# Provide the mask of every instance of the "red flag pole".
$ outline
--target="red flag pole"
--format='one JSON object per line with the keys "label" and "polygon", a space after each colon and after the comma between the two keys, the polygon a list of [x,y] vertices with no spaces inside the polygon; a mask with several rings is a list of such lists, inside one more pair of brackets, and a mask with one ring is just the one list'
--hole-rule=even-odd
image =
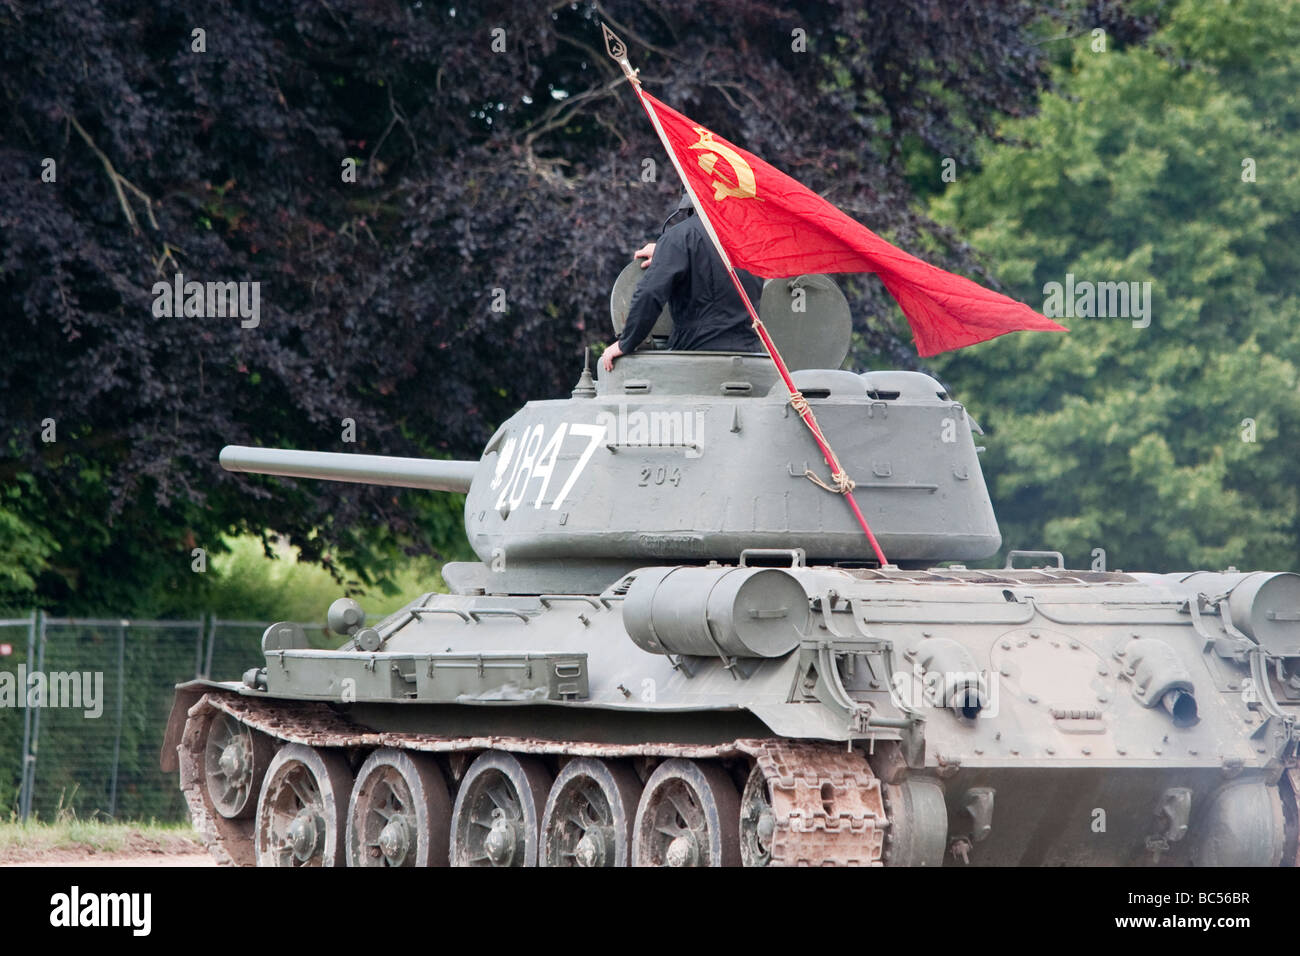
{"label": "red flag pole", "polygon": [[855,484],[845,471],[821,430],[807,400],[794,383],[788,368],[746,293],[729,256],[696,194],[652,106],[644,97],[636,70],[631,67],[624,42],[602,22],[602,29],[608,53],[621,67],[660,139],[704,227],[720,257],[750,317],[755,330],[790,394],[790,402],[811,433],[831,470],[832,487],[808,472],[808,476],[822,487],[843,495],[868,540],[881,567],[889,563],[852,494]]}

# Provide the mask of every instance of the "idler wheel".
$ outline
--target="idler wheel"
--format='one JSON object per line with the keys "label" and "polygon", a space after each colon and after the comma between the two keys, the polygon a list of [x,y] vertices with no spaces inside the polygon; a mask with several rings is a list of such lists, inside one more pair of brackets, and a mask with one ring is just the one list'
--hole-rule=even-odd
{"label": "idler wheel", "polygon": [[454,806],[450,861],[452,866],[537,866],[539,856],[539,836],[542,813],[552,781],[550,774],[541,762],[531,757],[514,755],[500,751],[486,751],[471,764],[460,786]]}
{"label": "idler wheel", "polygon": [[287,744],[276,754],[267,770],[257,805],[255,845],[258,866],[306,867],[343,865],[346,813],[352,782],[352,775],[342,754],[327,750],[319,750],[299,744]]}
{"label": "idler wheel", "polygon": [[632,826],[642,789],[636,774],[626,765],[579,757],[567,763],[552,786],[547,802],[542,826],[543,842],[541,865],[557,867],[601,867],[628,866],[631,856]]}
{"label": "idler wheel", "polygon": [[268,737],[253,730],[230,715],[218,712],[209,722],[204,749],[204,777],[205,787],[214,809],[224,818],[241,819],[253,816],[257,805],[257,796],[274,753],[274,745]]}
{"label": "idler wheel", "polygon": [[719,765],[674,758],[666,761],[657,768],[646,783],[636,814],[633,841],[633,860],[635,866],[708,867],[740,865],[739,800],[735,785]]}
{"label": "idler wheel", "polygon": [[394,867],[446,866],[448,862],[449,833],[452,807],[445,779],[433,759],[423,754],[409,754],[397,749],[381,749],[371,754],[362,766],[352,789],[346,829],[346,856],[348,866]]}

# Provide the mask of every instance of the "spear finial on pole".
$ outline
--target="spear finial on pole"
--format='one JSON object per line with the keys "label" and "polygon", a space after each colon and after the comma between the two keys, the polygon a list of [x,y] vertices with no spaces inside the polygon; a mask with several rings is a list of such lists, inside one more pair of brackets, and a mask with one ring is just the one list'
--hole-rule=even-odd
{"label": "spear finial on pole", "polygon": [[601,26],[605,44],[608,55],[620,65],[629,82],[639,87],[640,83],[637,70],[631,67],[627,54],[627,47],[623,40],[602,22]]}

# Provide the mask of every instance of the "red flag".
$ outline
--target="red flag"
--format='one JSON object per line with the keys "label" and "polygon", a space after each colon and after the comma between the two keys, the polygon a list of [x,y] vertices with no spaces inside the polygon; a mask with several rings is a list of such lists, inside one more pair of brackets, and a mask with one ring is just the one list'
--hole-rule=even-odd
{"label": "red flag", "polygon": [[677,163],[733,264],[766,278],[790,277],[802,274],[869,272],[878,274],[907,317],[920,355],[927,356],[977,343],[1017,330],[1068,331],[1020,302],[931,265],[890,244],[787,175],[703,127],[638,89],[644,105],[658,123]]}

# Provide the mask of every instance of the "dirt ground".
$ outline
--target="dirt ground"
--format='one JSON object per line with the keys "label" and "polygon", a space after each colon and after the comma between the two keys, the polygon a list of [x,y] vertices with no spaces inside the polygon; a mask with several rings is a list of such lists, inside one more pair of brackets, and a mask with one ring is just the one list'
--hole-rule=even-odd
{"label": "dirt ground", "polygon": [[71,846],[13,846],[0,848],[0,867],[27,866],[129,867],[135,866],[156,867],[203,867],[216,865],[212,857],[196,840],[181,836],[152,836],[131,830],[126,836],[121,846],[112,850],[106,850],[83,844]]}

